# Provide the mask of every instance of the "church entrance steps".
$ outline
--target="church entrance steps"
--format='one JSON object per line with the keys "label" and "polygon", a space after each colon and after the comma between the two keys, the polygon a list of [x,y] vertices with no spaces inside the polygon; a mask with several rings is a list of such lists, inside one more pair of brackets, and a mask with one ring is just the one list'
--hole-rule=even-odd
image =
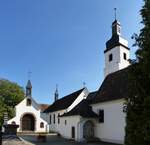
{"label": "church entrance steps", "polygon": [[37,132],[29,131],[24,131],[22,132],[17,132],[17,135],[35,135],[36,133]]}
{"label": "church entrance steps", "polygon": [[57,136],[58,134],[53,132],[49,133],[43,132],[38,132],[28,131],[25,131],[21,132],[17,132],[17,134],[18,136],[23,135],[36,135],[34,136],[42,135],[46,135]]}

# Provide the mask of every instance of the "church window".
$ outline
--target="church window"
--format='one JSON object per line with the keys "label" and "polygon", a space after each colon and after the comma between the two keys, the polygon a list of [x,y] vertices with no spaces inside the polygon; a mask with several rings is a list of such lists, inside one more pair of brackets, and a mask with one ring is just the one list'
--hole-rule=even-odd
{"label": "church window", "polygon": [[99,113],[99,122],[102,123],[104,122],[104,110],[101,110],[100,108]]}
{"label": "church window", "polygon": [[67,125],[67,120],[65,120],[65,125]]}
{"label": "church window", "polygon": [[27,106],[31,106],[31,99],[28,98],[27,101]]}
{"label": "church window", "polygon": [[14,121],[11,122],[12,125],[16,125],[16,122]]}
{"label": "church window", "polygon": [[51,123],[51,118],[52,120],[51,114],[49,120],[50,118],[50,125]]}
{"label": "church window", "polygon": [[58,125],[60,122],[60,117],[59,119],[60,114],[59,112],[57,118],[58,116]]}
{"label": "church window", "polygon": [[113,55],[111,53],[109,56],[109,61],[112,61],[113,59]]}
{"label": "church window", "polygon": [[55,125],[55,114],[53,114],[53,122]]}
{"label": "church window", "polygon": [[123,53],[124,60],[127,60],[127,57],[126,53]]}
{"label": "church window", "polygon": [[44,123],[42,121],[40,124],[40,128],[44,128]]}

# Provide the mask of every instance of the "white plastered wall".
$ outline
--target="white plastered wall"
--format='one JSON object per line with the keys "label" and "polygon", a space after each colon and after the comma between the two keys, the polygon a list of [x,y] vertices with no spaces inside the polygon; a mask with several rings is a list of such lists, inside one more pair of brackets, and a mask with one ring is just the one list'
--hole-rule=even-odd
{"label": "white plastered wall", "polygon": [[123,111],[123,105],[125,101],[124,99],[120,99],[120,100],[113,101],[101,103],[93,104],[92,107],[93,111],[97,113],[98,113],[99,109],[103,109],[104,111],[104,123],[100,123],[97,121],[95,121],[95,136],[99,138],[103,141],[115,143],[118,143],[123,144],[124,142],[125,131],[125,127],[126,123],[125,122],[125,118],[126,114]]}
{"label": "white plastered wall", "polygon": [[[75,116],[61,117],[61,121],[60,128],[59,132],[61,135],[62,136],[65,138],[70,139],[72,138],[72,127],[75,127],[75,139],[76,141],[80,141],[81,139],[79,122],[80,122],[80,116],[76,116],[78,115]],[[65,121],[66,119],[66,123],[65,125]]]}
{"label": "white plastered wall", "polygon": [[[127,67],[129,66],[129,62],[128,59],[130,58],[130,54],[129,50],[125,48],[122,46],[117,46],[113,48],[105,53],[105,62],[104,75],[105,77],[109,74],[117,71]],[[109,55],[112,54],[113,56],[113,60],[111,61],[109,61]],[[124,53],[126,53],[126,59],[127,57],[126,61],[123,56]]]}

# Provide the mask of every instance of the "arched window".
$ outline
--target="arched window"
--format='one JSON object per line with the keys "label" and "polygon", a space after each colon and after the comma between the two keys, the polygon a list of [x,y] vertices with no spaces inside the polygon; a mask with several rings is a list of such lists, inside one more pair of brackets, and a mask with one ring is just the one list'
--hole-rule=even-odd
{"label": "arched window", "polygon": [[44,123],[42,121],[40,124],[40,128],[44,128]]}
{"label": "arched window", "polygon": [[67,120],[65,120],[65,125],[67,125]]}
{"label": "arched window", "polygon": [[11,122],[12,125],[16,125],[16,122],[14,121]]}
{"label": "arched window", "polygon": [[55,125],[55,114],[53,114],[53,122]]}
{"label": "arched window", "polygon": [[27,106],[31,106],[31,99],[28,98],[27,101]]}
{"label": "arched window", "polygon": [[113,55],[111,53],[109,56],[109,62],[113,60]]}
{"label": "arched window", "polygon": [[127,57],[126,53],[123,53],[124,60],[127,60]]}
{"label": "arched window", "polygon": [[52,117],[51,114],[49,120],[50,118],[50,125],[52,121]]}
{"label": "arched window", "polygon": [[59,112],[57,117],[58,119],[58,124],[60,124],[60,113]]}

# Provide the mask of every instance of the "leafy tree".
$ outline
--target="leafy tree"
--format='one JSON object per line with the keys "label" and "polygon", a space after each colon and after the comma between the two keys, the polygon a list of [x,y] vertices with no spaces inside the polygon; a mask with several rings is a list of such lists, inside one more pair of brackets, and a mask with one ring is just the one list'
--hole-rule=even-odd
{"label": "leafy tree", "polygon": [[126,129],[125,144],[128,145],[150,145],[150,0],[144,0],[144,5],[141,10],[142,21],[143,27],[140,31],[140,35],[134,35],[134,37],[136,41],[135,45],[139,47],[139,48],[136,53],[136,60],[132,61],[132,68],[131,66],[129,71],[130,87],[130,91],[129,96],[127,99],[127,115],[126,120],[127,124]]}
{"label": "leafy tree", "polygon": [[17,104],[21,101],[23,100],[24,96],[24,92],[23,88],[18,85],[17,84],[4,79],[0,79],[0,126],[2,126],[3,122],[3,116],[4,112],[8,112],[8,117],[10,118],[14,116],[15,112],[14,108],[16,104]]}

